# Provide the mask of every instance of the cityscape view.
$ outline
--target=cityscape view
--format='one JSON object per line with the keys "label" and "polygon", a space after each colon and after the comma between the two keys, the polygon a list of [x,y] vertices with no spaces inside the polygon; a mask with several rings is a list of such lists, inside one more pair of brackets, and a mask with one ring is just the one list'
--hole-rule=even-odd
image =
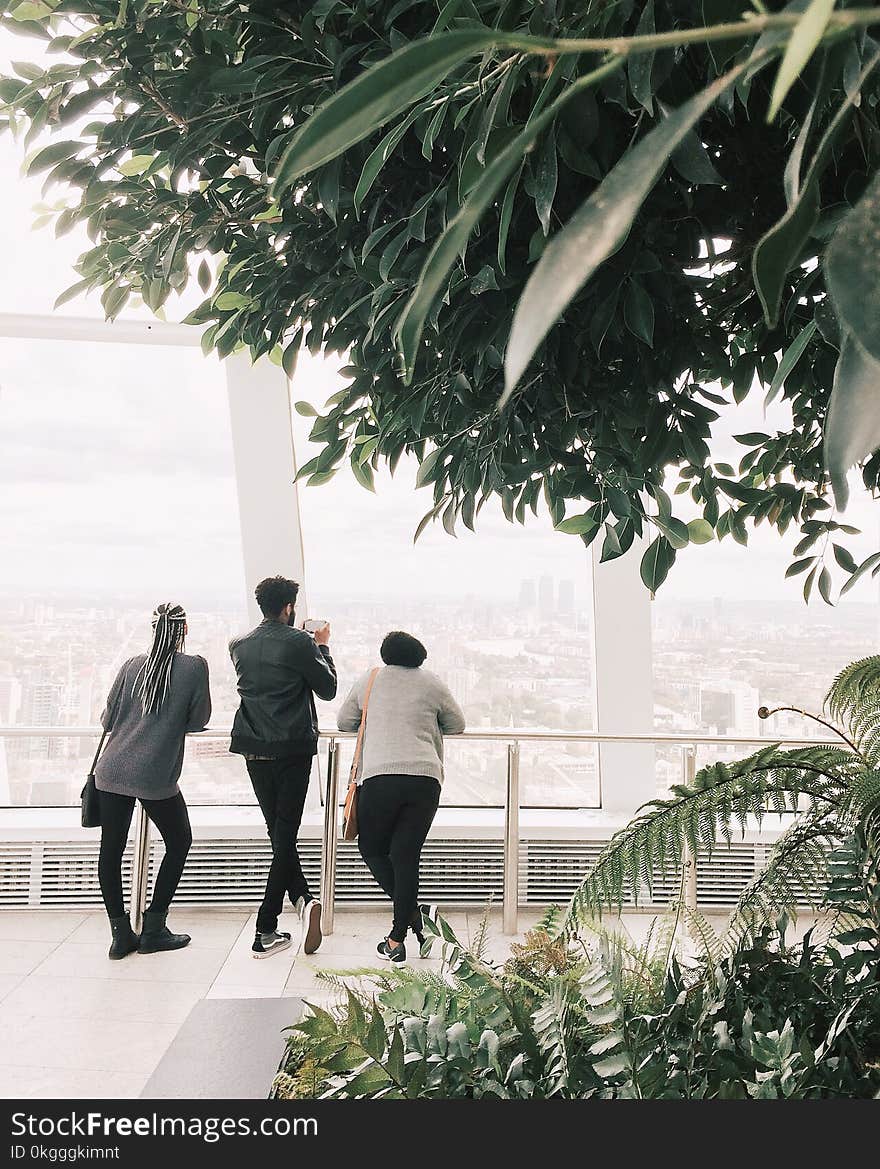
{"label": "cityscape view", "polygon": [[[423,639],[429,650],[427,666],[446,680],[464,709],[470,730],[590,731],[596,728],[591,599],[584,583],[544,575],[522,579],[507,601],[476,596],[382,602],[321,596],[321,615],[332,619],[332,647],[341,683],[336,701],[318,704],[321,727],[334,729],[336,709],[356,678],[378,661],[378,645],[389,628],[404,627]],[[815,735],[823,730],[795,713],[783,712],[761,723],[757,707],[786,705],[818,713],[830,679],[846,662],[874,651],[878,636],[877,607],[860,602],[821,611],[793,602],[658,600],[653,603],[653,687],[656,731],[765,737]],[[122,660],[147,648],[150,601],[6,596],[0,597],[0,727],[96,727],[108,688]],[[74,804],[96,741],[90,737],[36,736],[0,738],[0,803],[18,807]],[[521,768],[524,805],[588,807],[598,803],[597,750],[589,744],[522,745]],[[244,610],[227,601],[204,611],[190,610],[188,651],[203,654],[209,663],[213,701],[212,730],[227,731],[236,705],[235,681],[227,649],[229,637],[248,626]],[[497,805],[503,802],[506,759],[504,741],[447,742],[446,805]],[[190,739],[182,783],[190,803],[251,803],[253,798],[243,763],[228,753],[226,738]],[[658,792],[681,779],[679,750],[657,748]]]}

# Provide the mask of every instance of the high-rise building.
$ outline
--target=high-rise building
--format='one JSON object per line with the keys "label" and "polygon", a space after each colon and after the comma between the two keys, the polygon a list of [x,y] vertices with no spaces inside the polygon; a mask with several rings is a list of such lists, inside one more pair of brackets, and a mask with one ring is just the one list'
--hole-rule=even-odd
{"label": "high-rise building", "polygon": [[558,609],[560,616],[568,617],[573,616],[575,608],[575,597],[574,582],[571,580],[564,580],[560,582],[558,592]]}
{"label": "high-rise building", "polygon": [[[59,725],[65,689],[57,683],[42,681],[30,681],[24,687],[19,719],[20,723],[26,726],[47,727]],[[57,757],[60,740],[56,738],[35,738],[29,742],[28,755],[33,758]]]}
{"label": "high-rise building", "polygon": [[546,576],[542,576],[539,581],[538,596],[540,613],[542,617],[550,617],[554,615],[556,610],[555,591],[555,583],[552,577]]}
{"label": "high-rise building", "polygon": [[523,580],[520,585],[519,598],[519,605],[520,609],[526,611],[535,609],[537,604],[537,598],[535,584],[534,580]]}
{"label": "high-rise building", "polygon": [[0,677],[0,725],[12,725],[17,721],[22,697],[22,690],[20,682],[12,674],[2,673]]}

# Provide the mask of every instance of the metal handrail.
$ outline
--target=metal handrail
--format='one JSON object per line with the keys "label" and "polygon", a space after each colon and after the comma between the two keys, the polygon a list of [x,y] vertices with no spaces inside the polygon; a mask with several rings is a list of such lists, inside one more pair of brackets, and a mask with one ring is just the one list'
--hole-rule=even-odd
{"label": "metal handrail", "polygon": [[[709,735],[695,732],[665,733],[629,733],[613,734],[593,732],[537,731],[510,727],[501,729],[469,730],[447,738],[468,741],[545,741],[602,743],[638,743],[656,745],[753,745],[761,742],[795,746],[829,745],[839,743],[839,739],[828,737],[755,735],[751,736]],[[102,727],[24,726],[0,726],[0,738],[37,737],[99,737]],[[188,733],[187,737],[213,740],[228,739],[231,731],[214,728],[207,728],[201,731]],[[356,739],[356,732],[346,732],[320,727],[318,734],[320,739]]]}
{"label": "metal handrail", "polygon": [[[601,734],[596,732],[535,731],[508,729],[467,731],[453,738],[474,741],[501,741],[507,743],[507,777],[504,812],[502,929],[506,935],[517,934],[520,822],[520,742],[581,742],[601,744],[666,745],[682,747],[682,779],[685,784],[692,783],[696,773],[696,748],[701,745],[740,746],[777,743],[788,746],[831,745],[839,740],[814,737],[786,738],[767,736],[754,737],[689,734]],[[355,738],[355,733],[321,729],[318,737],[328,740],[328,747],[321,863],[321,897],[323,909],[323,932],[329,935],[334,930],[339,797],[339,740]],[[142,804],[137,802],[135,818],[131,909],[136,930],[140,927],[148,889],[150,823]],[[0,727],[0,738],[37,737],[98,737],[101,728],[31,727]],[[696,857],[684,850],[684,900],[689,909],[697,909]],[[206,729],[187,736],[214,739],[229,738],[229,731]]]}

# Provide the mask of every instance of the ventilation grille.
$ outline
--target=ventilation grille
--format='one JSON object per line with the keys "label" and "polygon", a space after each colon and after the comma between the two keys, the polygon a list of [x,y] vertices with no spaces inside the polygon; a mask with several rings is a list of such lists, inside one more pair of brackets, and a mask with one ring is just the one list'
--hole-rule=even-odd
{"label": "ventilation grille", "polygon": [[[0,907],[97,907],[102,905],[97,875],[98,841],[0,842]],[[193,843],[175,901],[183,906],[254,905],[261,900],[271,856],[269,843],[264,839],[204,839]],[[501,901],[503,893],[503,848],[501,840],[431,839],[423,848],[419,896],[448,905],[482,905]],[[520,843],[519,900],[524,907],[567,902],[604,847],[604,841],[524,840]],[[761,843],[737,843],[698,859],[697,884],[698,904],[706,908],[729,908],[765,863],[768,847]],[[336,902],[342,905],[383,904],[386,900],[360,858],[356,844],[338,842]],[[666,905],[679,891],[678,873],[670,872],[656,882],[652,892],[640,890],[639,905]],[[299,850],[304,872],[313,889],[318,890],[320,878],[320,841],[301,840]],[[163,853],[161,841],[151,841],[149,881],[151,889]],[[132,850],[129,844],[123,860],[123,886],[130,889]]]}
{"label": "ventilation grille", "polygon": [[30,903],[31,875],[35,854],[40,849],[40,845],[27,842],[3,842],[0,846],[0,908],[11,908],[26,906]]}

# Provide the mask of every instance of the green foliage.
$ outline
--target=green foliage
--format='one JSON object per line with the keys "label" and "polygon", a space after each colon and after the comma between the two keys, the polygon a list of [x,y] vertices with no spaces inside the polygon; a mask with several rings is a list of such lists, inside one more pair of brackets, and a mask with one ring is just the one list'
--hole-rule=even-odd
{"label": "green foliage", "polygon": [[[706,922],[699,927],[707,945],[697,962],[682,966],[672,940],[676,917],[660,923],[640,947],[623,934],[598,925],[593,939],[555,936],[537,927],[500,967],[468,953],[441,918],[434,929],[447,940],[448,956],[442,978],[413,968],[373,973],[373,995],[350,992],[333,1012],[317,1009],[293,1028],[284,1067],[275,1082],[274,1095],[286,1098],[416,1098],[527,1099],[550,1098],[809,1098],[874,1095],[880,1088],[880,1033],[875,1025],[880,1002],[877,933],[845,931],[820,946],[809,934],[798,948],[784,946],[785,921],[777,930],[765,930],[726,957],[717,954],[717,941]],[[842,897],[856,913],[865,890],[857,878],[858,859],[852,854],[840,862]]]}
{"label": "green foliage", "polygon": [[[775,743],[736,763],[715,763],[698,771],[692,785],[676,785],[669,799],[650,801],[613,837],[572,899],[565,928],[570,930],[630,898],[636,903],[660,880],[680,871],[685,853],[709,855],[731,841],[735,828],[759,827],[768,814],[792,819],[772,848],[763,869],[744,890],[732,914],[723,947],[729,952],[798,904],[827,905],[838,876],[833,862],[857,840],[863,853],[860,893],[875,929],[880,929],[876,903],[865,891],[867,881],[876,879],[880,857],[880,657],[875,656],[850,664],[837,676],[826,698],[828,713],[844,730],[820,719],[816,720],[839,736],[840,746],[816,746],[783,751]],[[717,952],[711,939],[703,938],[706,954]]]}
{"label": "green foliage", "polygon": [[[650,536],[641,569],[647,588],[658,589],[686,544],[747,537],[750,525],[801,529],[792,573],[830,602],[835,574],[847,584],[880,570],[880,553],[856,565],[829,496],[845,503],[847,467],[857,461],[871,491],[880,483],[880,422],[870,386],[876,381],[878,298],[876,239],[880,48],[870,34],[880,11],[798,0],[779,12],[749,14],[728,0],[708,6],[693,0],[591,4],[474,0],[447,7],[431,0],[300,3],[63,0],[56,4],[7,4],[4,24],[45,42],[58,61],[45,68],[23,59],[0,84],[0,125],[24,137],[29,169],[63,198],[44,214],[60,234],[83,222],[93,242],[61,302],[94,289],[111,318],[137,297],[155,311],[195,278],[205,298],[189,320],[204,329],[203,346],[224,356],[243,346],[292,370],[301,347],[347,354],[346,388],[329,401],[311,429],[322,450],[301,472],[310,484],[325,483],[344,462],[367,490],[380,463],[415,454],[433,501],[424,521],[473,527],[486,498],[500,496],[507,518],[519,523],[544,504],[560,531],[601,545],[604,560],[628,553],[641,535]],[[792,422],[771,434],[750,435],[737,468],[713,460],[711,439],[719,417],[761,387],[791,405]],[[689,501],[691,524],[677,514],[663,484],[671,472]]]}
{"label": "green foliage", "polygon": [[[573,899],[565,919],[554,905],[500,967],[484,957],[485,919],[472,950],[462,945],[442,916],[425,926],[444,956],[440,972],[408,969],[328,975],[345,999],[334,1012],[317,1009],[296,1026],[275,1092],[283,1097],[358,1098],[585,1098],[744,1099],[876,1097],[880,1092],[880,772],[874,765],[880,746],[880,656],[852,663],[835,679],[826,701],[830,715],[847,723],[840,746],[783,751],[771,744],[743,761],[706,767],[668,800],[653,801],[613,838]],[[791,814],[792,822],[773,847],[763,872],[745,889],[722,936],[680,896],[640,944],[600,915],[677,868],[684,876],[683,851],[707,853],[730,842],[733,830],[773,814]],[[805,900],[817,908],[822,928],[809,930],[799,946],[787,947],[788,910]],[[689,958],[679,941],[685,928],[694,944]]]}

